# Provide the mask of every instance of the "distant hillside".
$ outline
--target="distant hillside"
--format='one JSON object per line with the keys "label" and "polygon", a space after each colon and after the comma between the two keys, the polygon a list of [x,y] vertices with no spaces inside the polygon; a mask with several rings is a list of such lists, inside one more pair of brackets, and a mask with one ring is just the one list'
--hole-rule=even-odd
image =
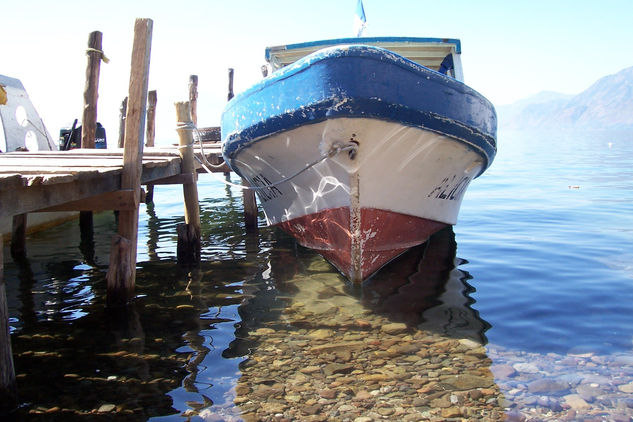
{"label": "distant hillside", "polygon": [[633,67],[629,67],[615,74],[603,77],[581,93],[576,95],[568,95],[551,92],[543,92],[536,95],[509,105],[497,107],[500,127],[521,129],[522,128],[552,128],[575,129],[583,128],[606,129],[633,128]]}

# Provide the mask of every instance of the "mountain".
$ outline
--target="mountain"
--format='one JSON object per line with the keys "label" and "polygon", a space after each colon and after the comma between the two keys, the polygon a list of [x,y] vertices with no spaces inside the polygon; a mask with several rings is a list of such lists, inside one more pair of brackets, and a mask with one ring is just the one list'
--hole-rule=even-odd
{"label": "mountain", "polygon": [[591,128],[595,129],[626,128],[633,128],[633,67],[629,67],[615,74],[606,76],[600,79],[584,91],[576,95],[568,95],[552,92],[542,92],[536,95],[509,105],[497,107],[500,127],[517,129],[532,128],[555,128],[574,129]]}

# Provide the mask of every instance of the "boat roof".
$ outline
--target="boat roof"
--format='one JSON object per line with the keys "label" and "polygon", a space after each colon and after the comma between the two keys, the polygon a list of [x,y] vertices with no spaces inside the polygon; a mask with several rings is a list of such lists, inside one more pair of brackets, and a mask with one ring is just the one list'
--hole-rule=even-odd
{"label": "boat roof", "polygon": [[461,44],[460,39],[440,38],[404,37],[356,37],[325,40],[275,46],[266,48],[265,57],[272,67],[273,71],[277,70],[294,62],[316,51],[330,46],[352,44],[370,45],[386,49],[424,66],[435,70],[439,69],[445,57],[450,54],[461,54]]}

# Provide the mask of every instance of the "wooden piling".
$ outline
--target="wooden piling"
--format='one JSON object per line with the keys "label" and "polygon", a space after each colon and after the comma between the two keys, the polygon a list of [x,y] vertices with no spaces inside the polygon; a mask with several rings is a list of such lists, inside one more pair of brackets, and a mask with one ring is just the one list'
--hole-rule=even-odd
{"label": "wooden piling", "polygon": [[155,119],[157,99],[157,92],[154,90],[148,92],[147,116],[146,127],[147,125],[145,147],[153,147],[155,142]]}
{"label": "wooden piling", "polygon": [[140,188],[145,117],[145,112],[147,101],[150,57],[153,22],[151,19],[137,19],[135,23],[126,121],[123,163],[123,171],[121,181],[121,189],[129,189],[134,193],[135,210],[121,210],[119,216],[118,233],[113,240],[111,252],[110,264],[107,276],[107,304],[112,305],[122,305],[133,299],[136,269],[136,259],[138,228],[138,205],[140,201]]}
{"label": "wooden piling", "polygon": [[101,61],[104,57],[102,49],[102,33],[98,31],[94,31],[89,36],[87,55],[88,55],[88,62],[86,72],[86,81],[84,93],[84,106],[82,124],[81,148],[95,148],[95,140],[97,112],[98,87]]}
{"label": "wooden piling", "polygon": [[189,80],[189,101],[191,113],[191,120],[193,124],[197,126],[197,109],[198,87],[198,75],[190,75]]}
{"label": "wooden piling", "polygon": [[[94,31],[89,35],[87,55],[88,59],[86,71],[86,80],[84,94],[84,106],[82,122],[81,148],[95,148],[96,125],[97,119],[98,85],[99,85],[100,65],[104,57],[102,49],[102,33],[98,31]],[[79,223],[81,235],[83,239],[91,239],[93,235],[93,213],[90,211],[81,211],[79,217]]]}
{"label": "wooden piling", "polygon": [[[256,230],[258,225],[257,218],[258,220],[258,213],[255,195],[254,191],[249,189],[243,189],[242,192],[244,211],[244,218],[246,230],[249,231]],[[234,68],[228,68],[228,100],[231,100],[234,95],[233,90]],[[242,178],[242,186],[250,186],[246,180]]]}
{"label": "wooden piling", "polygon": [[0,414],[9,412],[15,408],[17,404],[17,392],[15,372],[11,344],[9,325],[9,318],[5,284],[3,276],[3,247],[2,236],[0,233]]}
{"label": "wooden piling", "polygon": [[[244,216],[245,226],[247,231],[252,231],[257,229],[258,225],[258,213],[255,195],[254,191],[250,189],[243,189],[242,191],[244,211]],[[250,186],[248,182],[244,179],[242,179],[242,186]]]}
{"label": "wooden piling", "polygon": [[228,71],[228,91],[227,100],[231,100],[234,96],[233,88],[234,70],[233,68],[229,68]]}
{"label": "wooden piling", "polygon": [[93,211],[79,211],[79,220],[80,234],[83,241],[92,242],[94,235],[94,228]]}
{"label": "wooden piling", "polygon": [[198,196],[196,180],[197,180],[197,174],[195,168],[193,148],[193,124],[191,114],[191,107],[189,102],[177,102],[175,105],[178,124],[179,144],[179,151],[182,161],[181,168],[182,174],[192,174],[192,183],[187,183],[183,184],[183,190],[185,205],[185,223],[178,226],[177,230],[178,234],[177,253],[178,261],[182,263],[192,263],[199,262],[200,258],[200,217]]}
{"label": "wooden piling", "polygon": [[[153,147],[155,140],[155,119],[157,99],[157,92],[154,90],[148,92],[147,120],[146,127],[147,125],[145,147]],[[147,185],[147,191],[145,201],[148,204],[153,202],[154,190],[154,185]]]}
{"label": "wooden piling", "polygon": [[127,112],[127,102],[129,98],[125,97],[120,106],[119,125],[119,135],[117,145],[118,148],[124,148],[125,128],[125,120]]}
{"label": "wooden piling", "polygon": [[21,258],[26,256],[26,230],[27,226],[28,214],[24,213],[13,216],[12,223],[11,250],[11,255],[15,261]]}

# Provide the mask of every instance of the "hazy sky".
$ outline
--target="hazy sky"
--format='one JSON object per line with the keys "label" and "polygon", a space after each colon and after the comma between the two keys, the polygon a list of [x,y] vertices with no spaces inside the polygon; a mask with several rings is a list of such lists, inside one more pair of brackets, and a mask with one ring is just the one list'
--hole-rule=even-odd
{"label": "hazy sky", "polygon": [[[0,9],[0,74],[21,79],[53,138],[58,136],[59,128],[82,115],[87,40],[91,31],[103,32],[103,47],[110,64],[102,63],[99,91],[98,118],[107,129],[109,142],[115,141],[118,131],[119,104],[127,94],[134,21],[136,17],[151,18],[154,23],[149,87],[158,91],[157,138],[158,143],[176,139],[174,102],[187,99],[189,74],[199,76],[199,126],[218,125],[227,92],[227,68],[235,68],[235,91],[239,92],[258,80],[266,46],[323,39],[354,36],[353,23],[356,0],[270,0],[262,1],[240,0],[147,0],[112,0],[101,2],[81,0],[6,0]],[[545,90],[578,94],[599,78],[633,65],[633,0],[569,0],[489,1],[363,0],[368,23],[364,36],[410,36],[459,38],[462,42],[462,60],[466,83],[497,105],[510,103]]]}

